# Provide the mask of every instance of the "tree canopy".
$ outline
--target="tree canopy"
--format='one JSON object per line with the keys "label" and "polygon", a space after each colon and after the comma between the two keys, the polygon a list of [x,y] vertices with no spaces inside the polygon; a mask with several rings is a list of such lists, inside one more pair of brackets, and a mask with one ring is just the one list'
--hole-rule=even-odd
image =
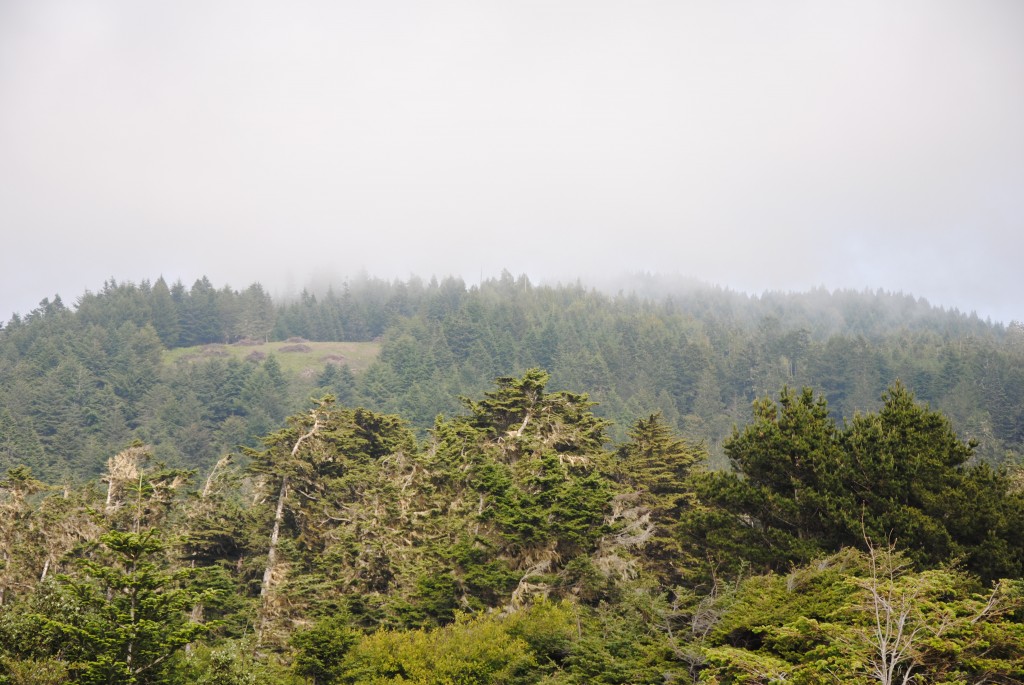
{"label": "tree canopy", "polygon": [[915,401],[912,392],[898,382],[885,393],[880,411],[856,416],[849,424],[840,427],[828,413],[826,401],[808,388],[799,393],[784,388],[776,402],[766,398],[754,404],[754,422],[736,430],[724,447],[734,471],[703,475],[697,490],[709,507],[695,513],[685,524],[692,538],[711,548],[717,546],[716,535],[729,537],[725,562],[734,565],[743,560],[762,568],[780,570],[846,546],[859,546],[866,538],[896,541],[915,562],[931,566],[954,558],[984,578],[1019,577],[1024,569],[1019,533],[1023,523],[1020,496],[1005,473],[973,458],[974,444],[960,439],[945,416]]}

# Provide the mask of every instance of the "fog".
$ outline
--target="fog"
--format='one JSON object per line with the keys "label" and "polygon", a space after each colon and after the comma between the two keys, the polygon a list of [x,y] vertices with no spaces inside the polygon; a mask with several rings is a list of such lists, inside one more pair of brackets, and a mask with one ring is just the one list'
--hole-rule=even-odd
{"label": "fog", "polygon": [[182,279],[187,285],[201,275],[240,288],[257,279],[274,292],[287,292],[319,277],[460,275],[470,284],[506,269],[540,282],[603,279],[638,271],[694,278],[748,292],[844,287],[897,290],[999,321],[1023,320],[1024,184],[1024,4],[1017,0],[808,2],[517,1],[513,2],[180,1],[0,0],[0,321],[58,292],[69,302],[107,280]]}

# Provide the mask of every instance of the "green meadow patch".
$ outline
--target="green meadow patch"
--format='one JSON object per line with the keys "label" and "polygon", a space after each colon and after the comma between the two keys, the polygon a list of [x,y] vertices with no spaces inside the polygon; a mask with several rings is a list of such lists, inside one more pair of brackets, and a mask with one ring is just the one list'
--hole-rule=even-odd
{"label": "green meadow patch", "polygon": [[242,341],[231,344],[212,344],[168,350],[164,354],[164,363],[171,365],[220,358],[227,360],[233,358],[244,361],[261,362],[272,354],[281,366],[282,372],[289,376],[310,378],[320,373],[326,364],[347,365],[353,373],[358,374],[365,370],[379,355],[381,347],[380,342],[312,342],[294,338],[287,341],[266,343],[253,341]]}

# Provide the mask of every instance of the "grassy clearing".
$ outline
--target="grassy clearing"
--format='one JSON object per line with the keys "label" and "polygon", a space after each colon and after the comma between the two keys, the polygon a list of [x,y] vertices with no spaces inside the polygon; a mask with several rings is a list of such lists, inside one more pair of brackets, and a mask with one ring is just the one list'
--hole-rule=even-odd
{"label": "grassy clearing", "polygon": [[321,372],[326,363],[345,364],[357,375],[365,370],[379,355],[381,346],[379,342],[271,342],[254,344],[249,343],[215,344],[169,350],[164,353],[164,363],[170,365],[217,358],[260,361],[270,354],[274,355],[286,376],[309,378]]}

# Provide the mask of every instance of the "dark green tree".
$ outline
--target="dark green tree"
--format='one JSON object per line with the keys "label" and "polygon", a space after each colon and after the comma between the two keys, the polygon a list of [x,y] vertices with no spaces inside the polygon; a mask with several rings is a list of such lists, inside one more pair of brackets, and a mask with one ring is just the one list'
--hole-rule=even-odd
{"label": "dark green tree", "polygon": [[180,312],[163,277],[159,277],[153,285],[150,295],[151,318],[154,329],[165,347],[170,348],[177,346],[180,334]]}
{"label": "dark green tree", "polygon": [[961,559],[968,568],[991,580],[1002,577],[1020,577],[1024,571],[1024,548],[1021,544],[1022,494],[1013,491],[1006,473],[972,459],[975,443],[961,441],[946,416],[916,402],[912,393],[898,382],[883,395],[883,406],[878,412],[856,417],[844,433],[844,449],[847,456],[845,484],[858,508],[848,512],[845,528],[850,545],[861,526],[859,514],[868,535],[877,540],[891,536],[916,563],[929,568],[950,559]]}
{"label": "dark green tree", "polygon": [[984,578],[1017,577],[1024,568],[1020,540],[1021,495],[1013,491],[1007,474],[971,461],[973,444],[961,441],[944,415],[919,404],[902,384],[897,383],[885,393],[881,411],[858,416],[842,431],[828,414],[826,402],[807,389],[799,394],[784,389],[777,403],[766,398],[754,404],[754,422],[734,434],[725,447],[735,471],[699,476],[696,488],[708,507],[697,510],[684,524],[687,534],[721,564],[744,560],[766,568],[782,569],[793,563],[805,563],[818,554],[860,544],[865,537],[897,540],[917,563],[930,567],[959,558]]}
{"label": "dark green tree", "polygon": [[794,561],[805,562],[825,549],[833,549],[849,541],[848,531],[839,522],[846,512],[859,510],[845,486],[841,434],[829,414],[825,400],[815,396],[809,388],[799,393],[785,388],[776,402],[766,398],[755,402],[753,422],[742,430],[736,429],[724,447],[734,471],[703,474],[696,478],[696,489],[704,502],[712,506],[695,510],[684,523],[702,547],[714,563],[733,567],[742,560],[770,567],[785,567]]}
{"label": "dark green tree", "polygon": [[225,341],[225,327],[218,304],[221,296],[206,276],[196,280],[182,304],[181,315],[180,341],[186,346],[221,342]]}
{"label": "dark green tree", "polygon": [[102,536],[92,555],[79,559],[78,572],[61,576],[59,581],[73,604],[74,610],[43,618],[44,629],[60,636],[61,651],[69,660],[74,682],[86,685],[139,685],[165,682],[175,654],[206,631],[207,625],[189,622],[187,613],[198,599],[198,593],[191,589],[192,569],[170,570],[166,565],[167,544],[154,529],[138,532],[110,531]]}
{"label": "dark green tree", "polygon": [[240,294],[239,299],[237,316],[233,333],[235,337],[268,341],[271,332],[274,328],[276,315],[272,300],[259,283],[255,283]]}

